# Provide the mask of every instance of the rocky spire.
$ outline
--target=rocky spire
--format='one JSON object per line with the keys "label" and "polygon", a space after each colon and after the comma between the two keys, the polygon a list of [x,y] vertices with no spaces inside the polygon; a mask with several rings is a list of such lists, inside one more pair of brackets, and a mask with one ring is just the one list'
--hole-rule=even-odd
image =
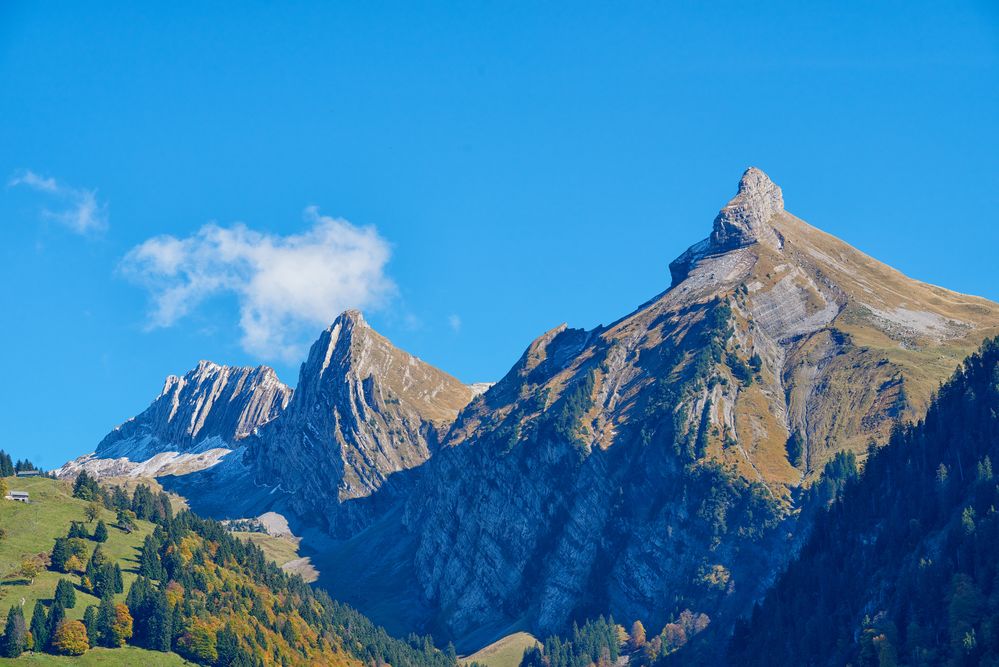
{"label": "rocky spire", "polygon": [[751,167],[745,171],[740,181],[737,194],[719,213],[715,219],[710,239],[711,249],[721,250],[757,242],[766,243],[779,248],[781,243],[777,234],[769,223],[771,218],[784,210],[782,191],[761,169]]}
{"label": "rocky spire", "polygon": [[716,216],[710,236],[689,248],[669,265],[673,287],[685,279],[696,262],[703,257],[759,242],[778,248],[782,248],[782,240],[770,222],[774,215],[784,211],[782,191],[762,170],[751,166],[745,171],[740,180],[737,193]]}

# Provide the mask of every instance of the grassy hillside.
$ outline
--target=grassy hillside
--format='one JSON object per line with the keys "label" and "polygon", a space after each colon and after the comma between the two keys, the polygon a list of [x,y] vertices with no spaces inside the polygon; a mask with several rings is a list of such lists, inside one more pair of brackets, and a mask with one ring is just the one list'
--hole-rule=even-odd
{"label": "grassy hillside", "polygon": [[137,665],[144,667],[172,667],[178,665],[195,665],[174,653],[165,653],[126,646],[118,649],[93,648],[81,657],[58,656],[43,654],[25,655],[17,659],[0,658],[0,665],[15,665],[19,667],[44,667],[70,665],[77,667],[133,667]]}
{"label": "grassy hillside", "polygon": [[[56,537],[65,536],[71,521],[85,521],[84,509],[88,503],[72,497],[71,483],[43,478],[5,478],[11,490],[28,491],[31,500],[29,504],[0,500],[0,525],[6,532],[6,538],[0,541],[0,618],[5,619],[10,605],[24,601],[25,614],[29,617],[36,600],[50,601],[59,578],[69,579],[77,587],[77,602],[74,608],[67,610],[67,618],[80,619],[88,605],[97,605],[99,600],[79,588],[80,576],[44,570],[30,583],[19,579],[13,574],[23,559],[49,553]],[[153,531],[153,525],[145,521],[136,521],[137,528],[129,535],[114,526],[114,515],[105,509],[101,514],[108,527],[109,539],[101,548],[109,557],[120,564],[123,572],[124,587],[126,592],[136,576],[138,553],[145,537]],[[96,543],[87,544],[91,554]],[[87,529],[92,531],[95,524],[88,524]],[[121,600],[125,597],[120,594],[115,599]]]}
{"label": "grassy hillside", "polygon": [[526,632],[518,632],[507,636],[462,659],[463,664],[477,663],[489,667],[518,667],[523,657],[525,649],[539,645],[538,640],[532,635]]}
{"label": "grassy hillside", "polygon": [[[57,539],[66,536],[72,522],[84,520],[89,503],[74,497],[68,483],[49,479],[7,480],[12,489],[30,493],[30,505],[0,500],[0,523],[6,536],[0,545],[0,606],[5,612],[12,604],[24,606],[25,626],[30,627],[36,600],[51,614],[63,604],[52,599],[59,579],[67,579],[75,586],[76,604],[65,613],[68,620],[83,619],[87,606],[104,606],[75,637],[71,625],[60,624],[60,642],[45,642],[47,652],[87,651],[82,658],[64,658],[47,654],[24,655],[0,664],[185,665],[184,658],[202,665],[241,664],[359,667],[364,664],[397,665],[401,667],[456,667],[455,657],[434,647],[430,637],[411,636],[408,642],[394,639],[358,612],[312,589],[298,576],[280,569],[278,561],[297,563],[297,541],[233,535],[222,523],[200,518],[187,510],[172,514],[169,498],[140,485],[130,498],[119,489],[100,488],[82,476],[76,482],[80,494],[96,498],[108,528],[108,539],[101,547],[104,559],[91,560],[97,542],[88,539],[60,540],[57,552],[52,551]],[[0,644],[6,655],[16,655],[30,645],[26,627],[13,624]],[[66,566],[70,550],[84,543],[90,578],[53,571]],[[116,567],[121,569],[122,590],[111,603],[99,601],[85,591],[84,586],[108,590],[118,589]],[[115,526],[118,517],[140,516],[135,530],[127,534]],[[24,560],[48,567],[29,580],[22,572]]]}
{"label": "grassy hillside", "polygon": [[233,535],[245,541],[258,545],[266,556],[287,572],[300,575],[305,581],[311,583],[318,579],[319,573],[313,565],[310,558],[300,556],[299,551],[300,538],[283,535],[274,535],[258,532],[246,532],[234,531]]}

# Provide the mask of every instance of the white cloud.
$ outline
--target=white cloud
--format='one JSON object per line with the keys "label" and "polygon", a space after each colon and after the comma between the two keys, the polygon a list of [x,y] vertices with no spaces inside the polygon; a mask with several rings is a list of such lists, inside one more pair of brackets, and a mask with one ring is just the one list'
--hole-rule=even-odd
{"label": "white cloud", "polygon": [[23,170],[9,180],[8,187],[24,186],[49,196],[51,200],[59,203],[59,208],[55,210],[47,208],[42,209],[43,218],[54,220],[78,234],[83,235],[105,231],[108,227],[108,204],[98,202],[96,190],[91,190],[69,186],[51,177],[43,177],[29,170]]}
{"label": "white cloud", "polygon": [[460,318],[457,314],[453,314],[448,317],[448,323],[452,330],[456,333],[460,331],[462,323]]}
{"label": "white cloud", "polygon": [[396,288],[383,271],[390,255],[389,245],[373,227],[356,227],[347,221],[320,215],[315,206],[305,210],[305,219],[312,226],[302,234],[282,236],[258,232],[238,223],[228,228],[209,223],[193,235],[182,239],[167,235],[151,238],[129,251],[119,267],[125,276],[148,289],[152,303],[149,328],[171,326],[213,295],[228,293],[235,295],[239,306],[242,345],[248,352],[267,359],[301,360],[305,344],[322,328],[329,325],[337,314],[349,308],[368,309],[380,307]]}

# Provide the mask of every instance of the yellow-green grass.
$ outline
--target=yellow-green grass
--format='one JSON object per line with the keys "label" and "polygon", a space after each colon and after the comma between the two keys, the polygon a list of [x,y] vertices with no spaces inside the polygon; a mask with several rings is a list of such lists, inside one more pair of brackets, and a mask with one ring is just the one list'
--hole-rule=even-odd
{"label": "yellow-green grass", "polygon": [[174,653],[162,653],[129,646],[115,649],[95,648],[78,657],[57,656],[40,653],[30,655],[26,654],[16,659],[0,658],[0,665],[33,666],[51,666],[72,665],[78,667],[106,666],[115,667],[133,667],[138,664],[147,667],[168,667],[193,664]]}
{"label": "yellow-green grass", "polygon": [[266,533],[233,531],[233,535],[239,538],[253,543],[260,547],[267,557],[288,572],[299,574],[307,582],[315,581],[318,577],[318,572],[312,564],[310,558],[302,558],[299,554],[299,547],[300,539],[283,535],[270,535]]}
{"label": "yellow-green grass", "polygon": [[526,632],[516,632],[501,639],[462,659],[462,663],[466,665],[475,662],[490,667],[518,667],[522,659],[525,650],[530,647],[536,646],[540,643],[535,637]]}
{"label": "yellow-green grass", "polygon": [[[6,478],[11,490],[28,491],[31,502],[27,504],[0,499],[0,525],[7,534],[0,542],[0,619],[5,620],[10,605],[23,603],[24,613],[29,624],[35,601],[40,599],[47,604],[51,601],[58,580],[64,577],[77,586],[76,605],[67,611],[67,618],[80,619],[88,605],[98,605],[99,599],[79,589],[80,576],[44,570],[30,583],[19,581],[11,575],[25,558],[50,553],[56,537],[66,536],[71,520],[85,521],[84,509],[88,503],[72,497],[71,485],[67,482],[43,478]],[[125,592],[136,577],[139,550],[146,535],[152,533],[153,525],[145,521],[137,521],[137,528],[129,535],[114,526],[114,514],[102,509],[102,517],[108,526],[109,540],[101,546],[103,551],[122,568]],[[88,548],[91,553],[97,543],[88,541]],[[86,526],[92,532],[96,522]]]}

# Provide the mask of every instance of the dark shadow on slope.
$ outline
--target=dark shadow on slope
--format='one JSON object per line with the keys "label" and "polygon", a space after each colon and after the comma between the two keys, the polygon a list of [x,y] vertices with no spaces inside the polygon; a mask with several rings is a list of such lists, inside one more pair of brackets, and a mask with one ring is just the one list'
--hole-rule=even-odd
{"label": "dark shadow on slope", "polygon": [[330,536],[325,519],[317,514],[303,516],[293,510],[290,496],[278,487],[256,484],[251,468],[242,462],[242,452],[235,451],[214,467],[181,476],[165,476],[158,479],[165,489],[185,497],[193,512],[221,520],[253,517],[271,511],[281,514],[287,519],[291,531],[300,538],[300,555],[309,557],[320,574],[315,585],[324,589],[335,599],[351,605],[396,636],[403,636],[411,632],[426,633],[432,631],[433,610],[424,602],[413,564],[417,540],[402,523],[403,506],[406,493],[413,488],[422,470],[417,468],[394,473],[378,491],[370,496],[347,501],[342,504],[342,511],[358,529],[352,534],[339,539]]}

